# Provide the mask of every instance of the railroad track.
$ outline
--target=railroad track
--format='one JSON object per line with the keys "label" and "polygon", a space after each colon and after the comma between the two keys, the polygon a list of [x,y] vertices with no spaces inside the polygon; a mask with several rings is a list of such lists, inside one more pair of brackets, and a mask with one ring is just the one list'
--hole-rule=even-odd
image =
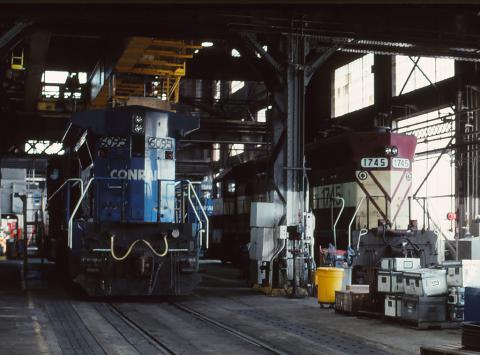
{"label": "railroad track", "polygon": [[180,310],[191,315],[200,320],[210,324],[249,343],[265,350],[273,354],[280,355],[287,355],[287,353],[276,348],[262,341],[229,326],[205,315],[198,312],[184,305],[177,303],[170,303],[175,307]]}
{"label": "railroad track", "polygon": [[[164,355],[176,355],[177,353],[171,348],[167,345],[161,341],[147,330],[141,326],[135,321],[129,317],[116,306],[110,302],[107,306],[108,306],[109,310],[125,323],[129,327],[134,330],[146,340],[151,345],[156,349],[157,353]],[[137,349],[142,353],[141,349]],[[118,324],[116,328],[118,329]],[[119,330],[121,333],[121,328]]]}
{"label": "railroad track", "polygon": [[[169,305],[199,320],[236,337],[241,340],[264,350],[264,352],[277,355],[286,355],[289,354],[276,348],[264,342],[225,324],[198,312],[184,305],[170,301]],[[141,322],[135,320],[130,317],[117,306],[112,303],[105,304],[113,315],[124,322],[124,324],[134,330],[153,346],[154,346],[157,353],[164,354],[182,354],[186,352],[175,349],[175,345],[168,345],[146,329],[147,328],[142,327]],[[111,322],[112,324],[120,333],[125,334],[126,332],[118,322]],[[141,349],[136,349],[141,353],[146,353]],[[135,346],[136,340],[130,343]],[[105,317],[105,313],[101,315]],[[126,340],[129,337],[125,336]]]}

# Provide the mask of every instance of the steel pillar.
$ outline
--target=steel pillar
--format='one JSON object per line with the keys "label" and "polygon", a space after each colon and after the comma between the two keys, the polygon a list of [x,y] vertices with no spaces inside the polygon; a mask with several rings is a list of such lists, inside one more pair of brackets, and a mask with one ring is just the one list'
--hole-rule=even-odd
{"label": "steel pillar", "polygon": [[29,41],[29,45],[27,57],[27,74],[25,86],[25,102],[24,106],[26,112],[32,112],[36,111],[36,107],[39,97],[41,89],[41,81],[42,75],[45,70],[45,65],[47,57],[51,34],[50,32],[37,32],[32,34]]}
{"label": "steel pillar", "polygon": [[271,95],[272,109],[267,120],[272,130],[272,144],[269,173],[272,185],[271,200],[274,203],[278,226],[286,226],[289,240],[279,243],[279,248],[270,263],[274,263],[278,257],[280,267],[273,266],[273,286],[291,286],[291,296],[305,295],[302,288],[308,284],[312,273],[305,272],[305,265],[309,264],[309,270],[313,269],[313,240],[309,240],[304,232],[306,206],[308,186],[307,185],[304,148],[305,142],[305,95],[306,87],[317,69],[339,48],[335,47],[310,53],[310,43],[300,30],[296,32],[292,32],[279,35],[269,42],[268,53],[251,33],[242,36],[244,43],[239,47],[243,58],[249,61],[263,76],[263,80]]}

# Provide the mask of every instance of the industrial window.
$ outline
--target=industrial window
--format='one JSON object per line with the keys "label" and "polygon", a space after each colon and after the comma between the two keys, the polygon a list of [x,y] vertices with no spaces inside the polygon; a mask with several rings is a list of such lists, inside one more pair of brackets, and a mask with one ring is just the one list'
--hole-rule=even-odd
{"label": "industrial window", "polygon": [[25,144],[25,152],[28,154],[38,154],[59,155],[63,155],[64,151],[62,143],[58,142],[52,142],[48,140],[27,140]]}
{"label": "industrial window", "polygon": [[218,143],[214,143],[212,149],[212,161],[219,161],[220,159],[220,144]]}
{"label": "industrial window", "polygon": [[[263,47],[262,45],[262,49],[266,52],[268,52],[268,46],[264,45]],[[257,57],[257,58],[261,58],[263,56],[258,52],[256,51],[255,53]]]}
{"label": "industrial window", "polygon": [[59,86],[49,85],[44,85],[42,88],[42,96],[46,98],[59,98],[60,93],[60,89]]}
{"label": "industrial window", "polygon": [[66,71],[45,71],[42,78],[42,82],[54,84],[64,84],[67,78],[69,73]]}
{"label": "industrial window", "polygon": [[[417,145],[415,159],[412,166],[412,193],[415,193],[424,180],[425,182],[417,195],[416,201],[412,201],[412,218],[417,219],[419,228],[427,228],[434,229],[435,222],[448,238],[454,238],[454,224],[446,218],[448,212],[455,212],[455,169],[454,165],[455,157],[453,149],[449,149],[442,156],[441,153],[450,141],[454,144],[455,120],[453,108],[445,109],[437,110],[398,121],[398,132],[415,135],[417,139]],[[424,212],[423,207],[430,215],[430,221]],[[424,179],[432,168],[434,167],[428,179]]]}
{"label": "industrial window", "polygon": [[87,81],[87,72],[70,73],[66,71],[45,71],[42,76],[42,81],[43,83],[54,84],[64,84],[69,76],[77,75],[79,80],[80,85],[81,84],[85,84]]}
{"label": "industrial window", "polygon": [[230,93],[233,94],[241,89],[245,86],[245,82],[243,81],[232,81],[230,87]]}
{"label": "industrial window", "polygon": [[235,48],[231,50],[231,57],[235,57],[237,58],[241,57],[241,56],[240,52],[236,49]]}
{"label": "industrial window", "polygon": [[368,54],[335,70],[333,84],[333,109],[332,116],[337,117],[360,109],[374,104],[374,76],[372,69],[374,58],[374,54]]}
{"label": "industrial window", "polygon": [[221,97],[221,82],[222,81],[219,80],[215,81],[214,92],[214,99],[219,100]]}
{"label": "industrial window", "polygon": [[245,146],[244,144],[240,144],[236,143],[238,144],[231,144],[229,148],[229,156],[235,156],[240,154],[244,152],[245,148]]}
{"label": "industrial window", "polygon": [[45,71],[42,76],[42,96],[45,98],[51,98],[55,99],[62,98],[73,98],[77,99],[81,98],[81,93],[80,88],[73,92],[68,90],[73,88],[67,88],[66,82],[68,78],[72,78],[77,75],[79,85],[83,85],[87,83],[87,73],[85,72],[52,71]]}
{"label": "industrial window", "polygon": [[266,118],[267,110],[268,110],[272,107],[271,106],[267,106],[269,107],[266,107],[257,111],[256,120],[258,122],[266,122]]}
{"label": "industrial window", "polygon": [[399,56],[395,56],[393,59],[394,76],[393,84],[394,86],[393,91],[396,96],[413,91],[420,88],[428,86],[430,83],[436,83],[454,76],[455,75],[454,60],[452,59],[421,57]]}

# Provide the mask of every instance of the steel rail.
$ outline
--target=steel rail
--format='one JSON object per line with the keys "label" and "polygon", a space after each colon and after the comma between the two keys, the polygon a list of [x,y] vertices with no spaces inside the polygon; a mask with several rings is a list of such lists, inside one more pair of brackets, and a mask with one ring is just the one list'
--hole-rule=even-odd
{"label": "steel rail", "polygon": [[123,313],[121,310],[112,303],[108,303],[109,308],[112,312],[129,326],[134,329],[139,333],[153,346],[158,349],[160,354],[177,355],[175,354],[179,354],[173,350],[169,347],[160,341],[154,336],[149,332],[143,328],[136,322]]}
{"label": "steel rail", "polygon": [[174,307],[187,313],[203,321],[211,324],[223,330],[228,333],[232,334],[241,339],[247,341],[247,342],[264,349],[274,354],[281,355],[287,355],[288,353],[280,350],[262,341],[229,326],[225,324],[213,319],[190,308],[184,305],[176,303],[171,303]]}

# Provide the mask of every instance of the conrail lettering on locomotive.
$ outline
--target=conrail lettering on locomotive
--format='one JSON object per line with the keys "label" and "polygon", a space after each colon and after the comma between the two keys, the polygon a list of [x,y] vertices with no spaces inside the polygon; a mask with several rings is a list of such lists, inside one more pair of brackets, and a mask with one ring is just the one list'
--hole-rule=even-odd
{"label": "conrail lettering on locomotive", "polygon": [[[153,177],[151,173],[147,171],[147,173],[142,169],[113,169],[110,173],[110,177],[113,178],[123,179],[134,180],[153,180]],[[157,180],[159,180],[158,176],[157,175]]]}

